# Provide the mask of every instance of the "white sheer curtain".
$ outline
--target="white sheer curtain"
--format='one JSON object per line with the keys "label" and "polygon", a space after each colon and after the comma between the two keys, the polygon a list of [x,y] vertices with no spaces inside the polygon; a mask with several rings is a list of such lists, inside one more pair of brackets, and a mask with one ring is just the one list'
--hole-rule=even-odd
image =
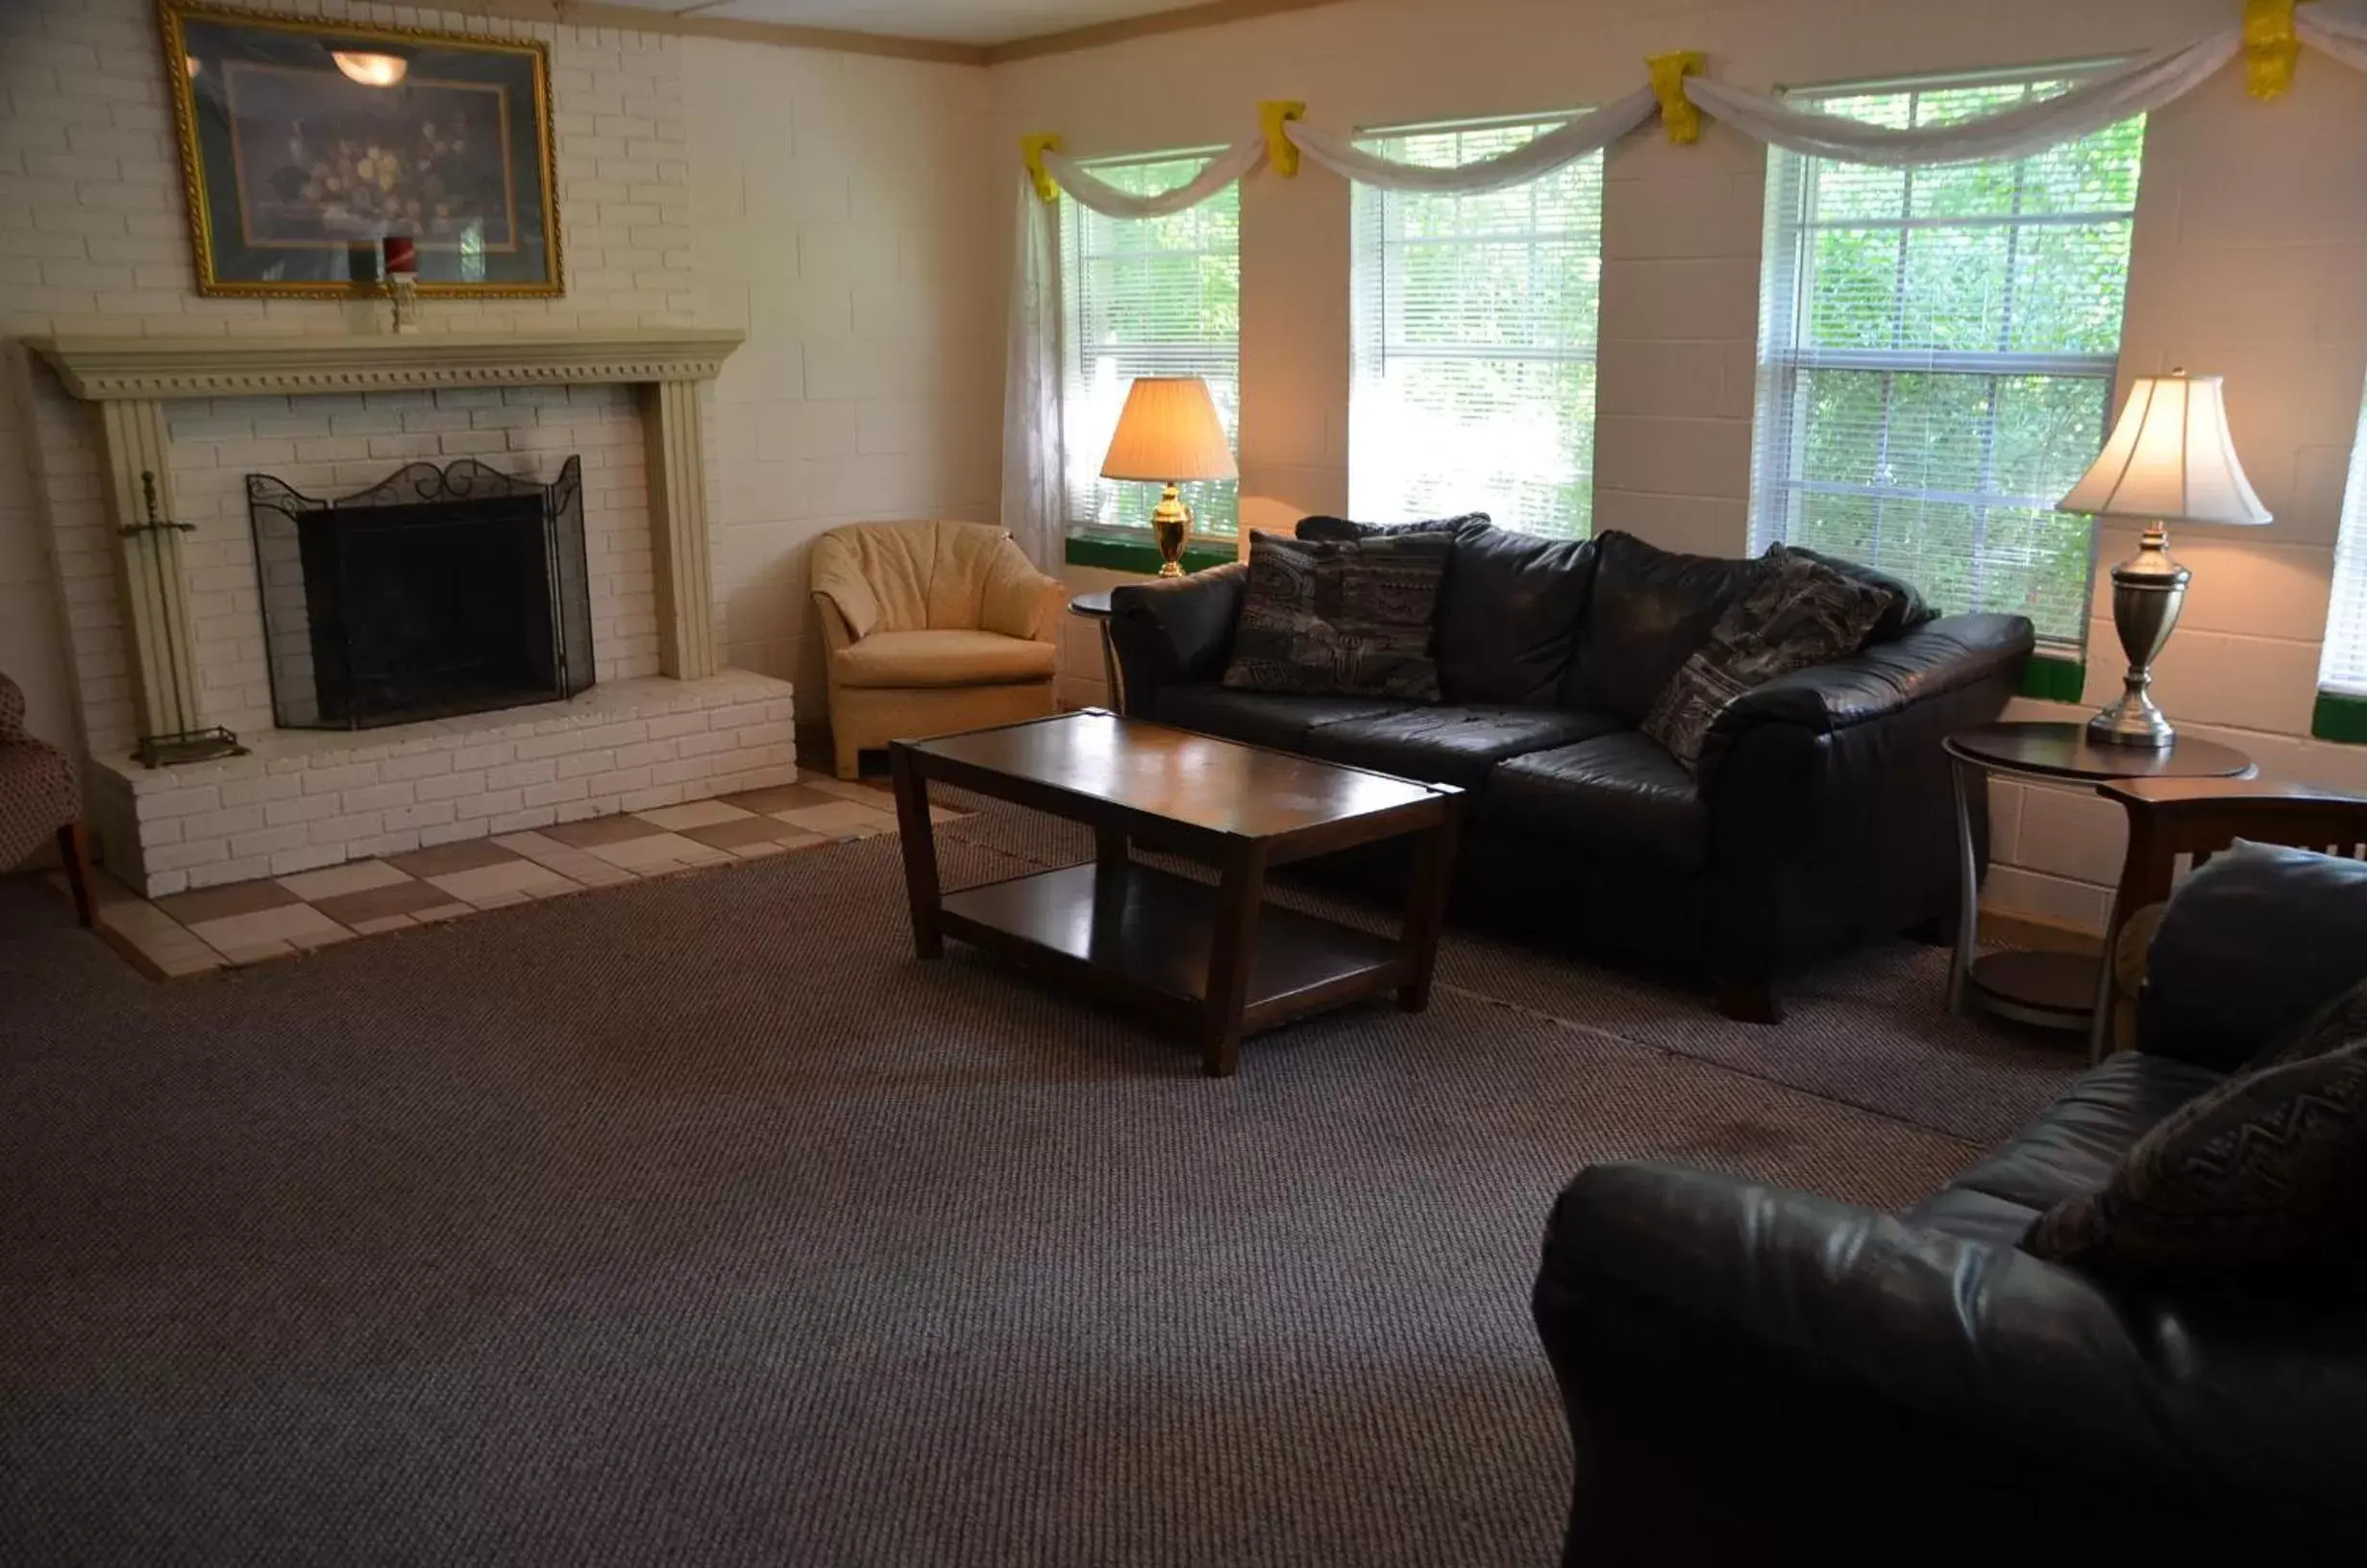
{"label": "white sheer curtain", "polygon": [[1044,166],[1065,193],[1092,210],[1118,219],[1136,219],[1168,215],[1200,204],[1264,164],[1267,151],[1262,137],[1249,137],[1212,157],[1197,175],[1184,184],[1153,195],[1138,195],[1119,189],[1088,172],[1076,160],[1048,151],[1043,157]]}
{"label": "white sheer curtain", "polygon": [[2326,53],[2353,68],[2367,71],[2367,5],[2354,3],[2336,5],[2330,0],[2317,0],[2314,4],[2299,7],[2295,12],[2295,32],[2303,43]]}
{"label": "white sheer curtain", "polygon": [[2062,94],[1992,114],[1947,125],[1901,129],[1876,126],[1794,108],[1776,98],[1738,90],[1696,76],[1684,81],[1687,97],[1703,110],[1761,140],[1803,155],[1849,162],[1899,166],[2019,158],[2072,140],[2136,114],[2157,110],[2185,94],[2235,58],[2242,46],[2241,28],[2230,26],[2186,45],[2162,51],[2119,71],[2093,79]]}
{"label": "white sheer curtain", "polygon": [[1060,300],[1053,206],[1038,198],[1030,176],[1021,175],[1009,306],[1002,462],[1001,523],[1039,569],[1055,574],[1063,562],[1066,528],[1060,393]]}
{"label": "white sheer curtain", "polygon": [[1386,190],[1446,194],[1479,194],[1502,189],[1537,179],[1603,148],[1645,124],[1657,111],[1657,99],[1646,87],[1599,110],[1578,117],[1502,155],[1451,168],[1420,165],[1389,160],[1355,146],[1354,141],[1295,121],[1284,123],[1284,134],[1308,158],[1346,179]]}

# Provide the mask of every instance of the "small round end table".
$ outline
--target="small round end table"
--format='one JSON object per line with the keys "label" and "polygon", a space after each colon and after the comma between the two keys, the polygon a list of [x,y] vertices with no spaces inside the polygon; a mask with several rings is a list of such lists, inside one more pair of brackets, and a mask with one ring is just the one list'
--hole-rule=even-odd
{"label": "small round end table", "polygon": [[1960,907],[1949,986],[1950,1011],[1962,1015],[1976,1007],[2038,1027],[2090,1032],[2091,1056],[2098,1041],[2100,983],[2110,958],[2060,952],[2007,950],[1981,955],[1977,943],[1980,867],[1972,829],[1971,801],[1990,774],[2093,784],[2138,778],[2249,777],[2256,770],[2251,758],[2231,747],[2198,738],[2182,738],[2163,750],[2091,744],[2083,723],[2000,722],[1959,732],[1942,742],[1952,767],[1960,866]]}
{"label": "small round end table", "polygon": [[1097,623],[1104,667],[1107,702],[1112,711],[1123,712],[1120,675],[1109,628],[1112,610],[1110,592],[1105,590],[1076,594],[1068,601],[1070,613]]}

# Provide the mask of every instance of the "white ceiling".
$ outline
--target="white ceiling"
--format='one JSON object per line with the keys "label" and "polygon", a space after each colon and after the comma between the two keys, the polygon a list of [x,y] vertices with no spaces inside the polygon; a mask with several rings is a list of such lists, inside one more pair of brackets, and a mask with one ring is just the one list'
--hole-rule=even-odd
{"label": "white ceiling", "polygon": [[639,9],[979,45],[998,43],[1182,8],[1193,0],[608,0]]}

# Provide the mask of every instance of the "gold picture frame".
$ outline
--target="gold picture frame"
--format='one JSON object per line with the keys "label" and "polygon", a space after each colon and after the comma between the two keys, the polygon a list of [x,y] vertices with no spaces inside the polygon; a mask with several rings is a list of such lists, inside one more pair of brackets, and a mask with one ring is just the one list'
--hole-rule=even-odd
{"label": "gold picture frame", "polygon": [[554,297],[565,293],[548,52],[542,41],[306,19],[181,0],[159,0],[159,13],[199,294],[208,296],[348,299],[381,294],[383,239],[400,234],[414,241],[420,295],[479,298]]}

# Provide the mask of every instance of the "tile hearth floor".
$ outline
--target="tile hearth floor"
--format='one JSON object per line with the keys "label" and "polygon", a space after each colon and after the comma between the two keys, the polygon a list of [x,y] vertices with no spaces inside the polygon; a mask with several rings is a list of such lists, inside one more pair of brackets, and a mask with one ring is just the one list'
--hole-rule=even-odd
{"label": "tile hearth floor", "polygon": [[[146,901],[100,872],[98,922],[111,946],[152,978],[180,977],[284,957],[306,950],[543,898],[896,831],[893,800],[882,782],[848,782],[808,772],[796,784],[443,845],[282,877],[228,884]],[[934,805],[931,816],[942,821],[962,815]],[[62,894],[62,873],[50,877]]]}

